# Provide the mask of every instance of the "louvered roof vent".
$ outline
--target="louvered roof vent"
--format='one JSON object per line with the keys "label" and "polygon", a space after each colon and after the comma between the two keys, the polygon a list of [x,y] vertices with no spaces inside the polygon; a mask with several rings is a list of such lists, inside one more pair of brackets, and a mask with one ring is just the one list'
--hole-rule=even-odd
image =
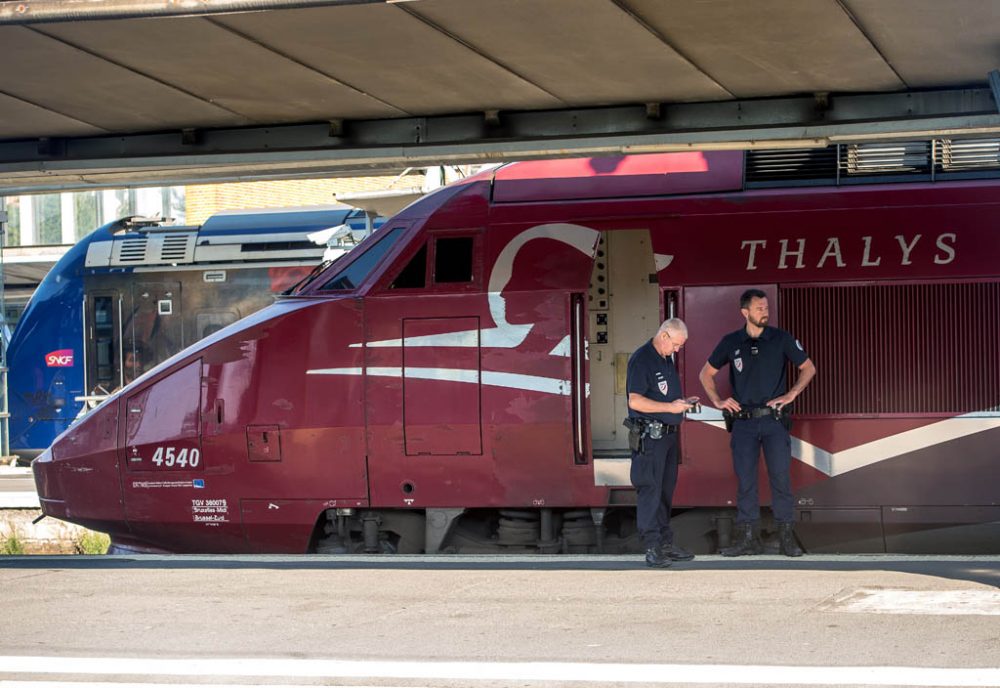
{"label": "louvered roof vent", "polygon": [[837,147],[821,148],[766,150],[751,150],[747,152],[746,179],[747,183],[794,181],[799,182],[813,180],[835,180],[837,175]]}
{"label": "louvered roof vent", "polygon": [[841,154],[840,163],[842,174],[851,175],[900,174],[928,173],[930,169],[931,141],[914,141],[912,142],[887,142],[852,144],[845,146]]}
{"label": "louvered roof vent", "polygon": [[993,169],[1000,169],[1000,138],[976,139],[956,140],[944,139],[939,141],[937,151],[937,161],[942,172],[953,172],[970,170]]}
{"label": "louvered roof vent", "polygon": [[126,238],[115,242],[115,249],[112,259],[114,263],[143,263],[146,259],[146,252],[148,241],[146,236]]}

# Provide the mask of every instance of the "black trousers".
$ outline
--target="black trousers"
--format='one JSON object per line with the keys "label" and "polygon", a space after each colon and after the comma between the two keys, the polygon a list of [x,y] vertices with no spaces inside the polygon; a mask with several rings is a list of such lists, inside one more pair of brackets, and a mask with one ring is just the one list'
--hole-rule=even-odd
{"label": "black trousers", "polygon": [[794,499],[791,487],[790,472],[791,460],[790,435],[780,421],[770,417],[734,421],[731,442],[734,469],[738,483],[737,504],[738,508],[737,523],[751,523],[760,519],[758,489],[758,469],[760,452],[763,448],[772,497],[772,510],[776,523],[792,523],[794,519]]}
{"label": "black trousers", "polygon": [[643,453],[633,452],[630,477],[632,484],[636,489],[637,499],[636,517],[638,532],[646,549],[673,543],[673,534],[670,524],[672,498],[677,479],[678,467],[677,433],[670,433],[658,440],[653,440],[648,437],[643,438]]}

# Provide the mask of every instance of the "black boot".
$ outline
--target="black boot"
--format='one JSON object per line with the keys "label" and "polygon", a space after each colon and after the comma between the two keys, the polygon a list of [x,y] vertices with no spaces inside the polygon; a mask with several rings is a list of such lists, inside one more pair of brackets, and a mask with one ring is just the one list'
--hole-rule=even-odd
{"label": "black boot", "polygon": [[790,557],[801,557],[804,553],[796,540],[792,523],[778,523],[778,530],[780,553]]}
{"label": "black boot", "polygon": [[720,555],[728,557],[734,557],[748,555],[757,555],[762,553],[763,549],[755,523],[741,523],[736,525],[735,538],[732,546],[720,549]]}
{"label": "black boot", "polygon": [[680,546],[670,543],[668,544],[661,545],[660,550],[662,555],[667,557],[672,561],[688,561],[694,559],[695,555],[691,552]]}
{"label": "black boot", "polygon": [[657,568],[665,568],[671,566],[671,560],[662,551],[661,547],[654,547],[646,550],[645,562],[647,566]]}

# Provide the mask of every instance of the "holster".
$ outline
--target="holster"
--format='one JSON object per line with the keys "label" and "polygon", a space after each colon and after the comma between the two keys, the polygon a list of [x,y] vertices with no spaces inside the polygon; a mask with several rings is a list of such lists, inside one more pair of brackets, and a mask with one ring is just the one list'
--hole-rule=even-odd
{"label": "holster", "polygon": [[623,420],[623,424],[629,431],[629,447],[632,452],[637,453],[642,453],[643,447],[644,422],[641,419],[632,417],[627,417]]}
{"label": "holster", "polygon": [[731,433],[732,431],[735,418],[731,412],[727,410],[723,410],[723,417],[725,428],[728,433]]}

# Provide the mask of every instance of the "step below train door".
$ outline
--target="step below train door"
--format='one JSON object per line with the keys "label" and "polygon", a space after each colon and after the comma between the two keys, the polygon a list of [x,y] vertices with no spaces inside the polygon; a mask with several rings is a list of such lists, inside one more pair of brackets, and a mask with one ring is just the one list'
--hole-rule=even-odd
{"label": "step below train door", "polygon": [[588,296],[589,322],[590,411],[595,480],[599,486],[629,487],[630,456],[627,431],[622,424],[627,414],[626,382],[628,360],[632,353],[655,334],[661,322],[659,292],[653,253],[648,229],[616,230],[602,232]]}

